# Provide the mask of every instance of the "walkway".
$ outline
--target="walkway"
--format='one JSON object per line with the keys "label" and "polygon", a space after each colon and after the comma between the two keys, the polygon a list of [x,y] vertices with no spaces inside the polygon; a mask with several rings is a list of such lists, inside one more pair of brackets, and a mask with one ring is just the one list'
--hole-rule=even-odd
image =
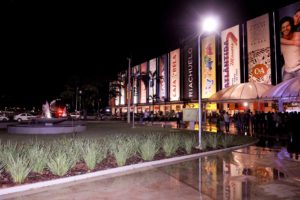
{"label": "walkway", "polygon": [[266,200],[287,199],[300,199],[300,162],[291,161],[286,154],[284,149],[280,150],[252,146],[246,148],[230,152],[204,157],[197,159],[140,172],[116,177],[98,178],[91,179],[80,183],[74,183],[70,185],[50,187],[42,190],[28,192],[12,197],[0,197],[0,199],[21,200],[36,200],[45,199],[57,200],[62,199],[66,200],[70,199],[74,200],[117,199],[133,200],[138,199],[153,199],[157,200],[162,199],[182,200],[216,199],[253,199],[257,200],[262,199]]}

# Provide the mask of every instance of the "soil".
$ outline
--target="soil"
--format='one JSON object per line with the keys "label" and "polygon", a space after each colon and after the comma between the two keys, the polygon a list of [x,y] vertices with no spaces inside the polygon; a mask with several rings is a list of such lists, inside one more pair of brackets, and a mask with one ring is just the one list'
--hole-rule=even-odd
{"label": "soil", "polygon": [[[21,185],[38,182],[51,180],[60,178],[62,178],[58,176],[53,174],[48,170],[44,170],[42,174],[31,172],[29,174],[25,180],[22,184],[18,184],[14,183],[9,173],[5,172],[5,170],[4,169],[0,175],[0,188],[5,188],[12,187],[17,185]],[[94,169],[90,171],[84,162],[79,162],[70,170],[62,177],[68,177],[87,173],[92,172],[108,169],[114,168],[118,167],[117,164],[115,157],[111,155],[109,155],[100,163],[98,163]],[[135,155],[135,156],[128,158],[125,165],[129,165],[146,162],[140,157]],[[165,153],[161,151],[155,155],[153,160],[159,160],[167,158],[171,158],[166,156],[165,157]],[[186,151],[183,149],[178,149],[175,154],[170,157],[175,157],[180,156],[187,155]],[[193,148],[191,154],[198,153],[202,151],[197,149]]]}

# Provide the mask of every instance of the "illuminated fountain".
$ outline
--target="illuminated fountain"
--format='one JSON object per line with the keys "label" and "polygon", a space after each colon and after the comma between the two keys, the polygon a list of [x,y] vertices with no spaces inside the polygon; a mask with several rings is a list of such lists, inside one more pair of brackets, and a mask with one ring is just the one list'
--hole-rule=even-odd
{"label": "illuminated fountain", "polygon": [[52,117],[51,116],[49,104],[47,100],[45,104],[43,104],[42,109],[43,113],[43,117],[48,118],[48,119]]}
{"label": "illuminated fountain", "polygon": [[8,133],[17,134],[57,134],[76,133],[81,132],[86,130],[86,126],[83,122],[79,121],[68,121],[66,116],[66,108],[62,109],[60,115],[63,117],[56,118],[52,117],[51,114],[51,103],[49,104],[46,100],[46,103],[42,105],[42,115],[29,121],[25,123],[20,123],[15,125],[11,125],[7,127],[7,129]]}

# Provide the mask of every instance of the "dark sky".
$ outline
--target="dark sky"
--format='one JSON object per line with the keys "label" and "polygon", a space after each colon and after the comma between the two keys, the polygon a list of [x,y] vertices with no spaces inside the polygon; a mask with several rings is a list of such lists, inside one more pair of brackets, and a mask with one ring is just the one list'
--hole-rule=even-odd
{"label": "dark sky", "polygon": [[140,1],[136,0],[116,1],[41,1],[18,1],[12,0],[7,3],[1,26],[1,73],[0,100],[5,96],[9,96],[14,99],[16,103],[27,104],[31,102],[34,104],[55,98],[63,90],[63,86],[71,77],[76,76],[81,80],[99,80],[104,81],[116,78],[116,72],[127,69],[127,62],[126,57],[131,56],[134,65],[166,53],[178,47],[181,40],[197,32],[197,21],[201,16],[211,12],[217,13],[222,23],[221,29],[232,26],[276,8],[297,1],[293,0],[278,0],[270,2],[258,0],[162,0]]}

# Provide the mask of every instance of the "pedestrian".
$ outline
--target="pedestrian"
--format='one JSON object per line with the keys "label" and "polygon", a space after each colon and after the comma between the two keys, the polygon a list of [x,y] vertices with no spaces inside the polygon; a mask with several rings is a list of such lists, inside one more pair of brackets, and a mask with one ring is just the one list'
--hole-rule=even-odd
{"label": "pedestrian", "polygon": [[229,133],[230,120],[230,116],[229,116],[228,112],[225,112],[223,116],[224,117],[225,129],[226,133]]}
{"label": "pedestrian", "polygon": [[177,128],[180,128],[180,115],[178,111],[176,114],[176,118]]}

